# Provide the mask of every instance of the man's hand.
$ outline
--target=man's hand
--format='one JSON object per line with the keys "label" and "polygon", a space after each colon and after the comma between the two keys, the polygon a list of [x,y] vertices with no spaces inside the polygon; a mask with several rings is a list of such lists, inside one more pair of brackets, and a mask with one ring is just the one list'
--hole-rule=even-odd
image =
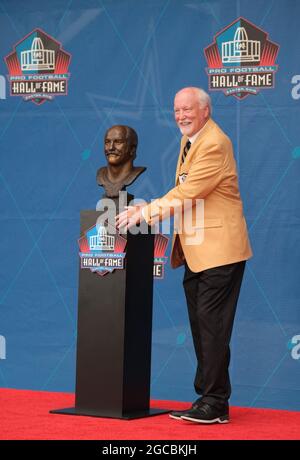
{"label": "man's hand", "polygon": [[125,207],[125,211],[122,212],[116,216],[116,227],[119,228],[121,227],[126,231],[130,228],[140,223],[143,219],[142,212],[142,208],[146,205],[142,205],[138,206],[129,206]]}

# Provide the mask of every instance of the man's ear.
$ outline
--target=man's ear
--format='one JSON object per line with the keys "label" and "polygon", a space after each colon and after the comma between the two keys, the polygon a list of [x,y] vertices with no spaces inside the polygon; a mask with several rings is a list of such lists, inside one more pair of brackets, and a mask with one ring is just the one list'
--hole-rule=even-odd
{"label": "man's ear", "polygon": [[207,118],[208,119],[210,115],[209,105],[208,107],[208,104],[205,108],[205,118]]}

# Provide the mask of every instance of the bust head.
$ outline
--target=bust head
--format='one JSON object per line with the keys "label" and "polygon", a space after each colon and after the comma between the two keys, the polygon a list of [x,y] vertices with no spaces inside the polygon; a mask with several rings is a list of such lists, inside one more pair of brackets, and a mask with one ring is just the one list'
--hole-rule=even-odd
{"label": "bust head", "polygon": [[104,196],[113,198],[118,197],[119,191],[127,189],[125,188],[135,181],[137,177],[145,171],[146,167],[137,167],[133,165],[133,162],[136,157],[136,153],[138,142],[138,136],[134,129],[128,126],[122,125],[116,125],[109,128],[106,132],[104,138],[104,151],[107,162],[107,167],[101,167],[97,172],[97,183],[105,188],[106,195]]}
{"label": "bust head", "polygon": [[123,125],[115,125],[108,129],[105,134],[104,141],[104,149],[106,158],[109,166],[122,168],[125,164],[132,163],[136,156],[136,151],[138,143],[138,137],[135,131],[130,127]]}

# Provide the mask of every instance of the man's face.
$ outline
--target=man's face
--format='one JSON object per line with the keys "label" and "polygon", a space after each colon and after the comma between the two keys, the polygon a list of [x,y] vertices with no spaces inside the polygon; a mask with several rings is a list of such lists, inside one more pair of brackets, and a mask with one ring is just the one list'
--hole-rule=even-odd
{"label": "man's face", "polygon": [[204,126],[206,122],[209,117],[209,110],[208,106],[200,106],[199,99],[195,93],[191,90],[183,90],[176,94],[174,102],[174,113],[176,122],[182,134],[191,137],[195,134]]}
{"label": "man's face", "polygon": [[131,155],[132,147],[130,143],[126,138],[126,130],[121,127],[114,127],[109,130],[106,135],[104,142],[105,155],[110,165],[118,166],[122,165],[132,159],[134,157]]}

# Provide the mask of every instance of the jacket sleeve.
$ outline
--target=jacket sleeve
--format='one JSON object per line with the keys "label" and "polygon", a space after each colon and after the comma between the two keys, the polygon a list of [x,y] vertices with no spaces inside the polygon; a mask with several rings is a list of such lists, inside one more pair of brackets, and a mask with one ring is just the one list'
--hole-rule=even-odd
{"label": "jacket sleeve", "polygon": [[186,179],[183,183],[177,185],[161,198],[157,199],[148,205],[143,210],[143,215],[148,224],[151,225],[175,213],[177,208],[181,208],[185,199],[190,199],[192,206],[196,199],[204,199],[211,191],[215,189],[222,180],[224,173],[225,152],[221,145],[214,144],[204,151],[195,152]]}

